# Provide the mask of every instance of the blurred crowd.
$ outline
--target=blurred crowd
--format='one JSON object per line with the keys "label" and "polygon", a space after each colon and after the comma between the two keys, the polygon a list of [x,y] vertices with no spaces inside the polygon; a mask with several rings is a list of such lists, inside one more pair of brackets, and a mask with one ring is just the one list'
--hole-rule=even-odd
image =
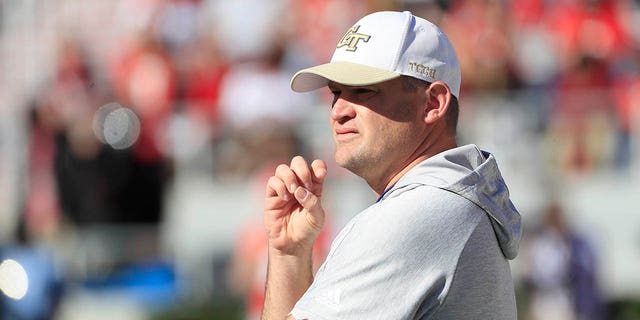
{"label": "blurred crowd", "polygon": [[[4,76],[0,76],[0,116],[3,135],[0,140],[2,159],[14,164],[0,167],[3,191],[10,189],[15,210],[0,210],[0,258],[12,252],[21,252],[43,278],[33,282],[33,290],[41,290],[36,308],[22,307],[15,301],[0,303],[1,319],[47,319],[61,313],[71,282],[89,288],[157,283],[161,290],[143,292],[157,310],[192,294],[193,284],[178,282],[182,274],[176,273],[177,237],[189,237],[189,230],[177,230],[169,224],[180,220],[181,209],[168,210],[169,200],[183,180],[205,180],[224,190],[241,183],[245,192],[228,201],[257,201],[269,171],[297,154],[332,160],[331,138],[324,126],[329,93],[294,94],[289,88],[289,79],[295,70],[328,61],[341,34],[359,17],[376,10],[408,10],[437,24],[449,35],[460,57],[462,72],[460,143],[477,142],[488,126],[476,122],[504,117],[492,107],[483,107],[498,99],[526,116],[503,122],[504,126],[490,128],[499,141],[507,141],[512,130],[528,132],[542,147],[523,148],[527,141],[517,141],[502,148],[527,151],[525,163],[505,157],[506,167],[536,167],[535,175],[568,178],[612,170],[629,176],[639,159],[640,117],[640,0],[272,0],[226,0],[0,1],[0,54]],[[264,243],[258,203],[233,226],[236,235],[230,244],[220,287],[247,304],[246,318],[254,318],[259,311],[264,270]],[[545,300],[530,293],[531,308],[521,308],[523,319],[549,319],[533,309],[566,300],[552,298]],[[532,292],[554,275],[540,274],[539,260],[532,265],[525,287]],[[570,306],[558,319],[602,319],[605,312],[580,313]],[[531,243],[531,259],[538,257],[558,245]],[[327,250],[333,231],[330,227],[324,240],[317,247],[319,258]],[[182,201],[197,202],[193,185],[186,184]],[[349,183],[347,173],[331,167],[334,181]],[[557,215],[536,220],[556,226],[562,225]],[[214,280],[196,276],[186,277],[189,282]],[[220,221],[236,212],[220,212]],[[215,262],[204,259],[212,273]],[[339,213],[333,225],[341,226]],[[596,284],[582,289],[596,291]],[[23,134],[4,134],[15,129]],[[530,215],[548,217],[541,211]],[[556,254],[568,261],[566,252]]]}

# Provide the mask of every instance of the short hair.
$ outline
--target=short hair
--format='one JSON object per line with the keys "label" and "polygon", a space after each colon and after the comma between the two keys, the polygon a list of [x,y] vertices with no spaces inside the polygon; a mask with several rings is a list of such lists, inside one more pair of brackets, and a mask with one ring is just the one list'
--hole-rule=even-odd
{"label": "short hair", "polygon": [[[459,102],[456,96],[452,94],[449,106],[446,113],[445,118],[449,130],[451,134],[456,135],[457,131],[457,126],[459,114]],[[431,83],[421,79],[416,78],[409,76],[400,76],[404,79],[403,84],[404,89],[408,91],[415,91],[419,89],[424,88],[430,85]]]}

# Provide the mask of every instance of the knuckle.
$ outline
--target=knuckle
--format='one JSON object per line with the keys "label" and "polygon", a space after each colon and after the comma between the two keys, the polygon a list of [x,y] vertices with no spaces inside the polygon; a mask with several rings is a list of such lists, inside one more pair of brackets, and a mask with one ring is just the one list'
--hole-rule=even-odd
{"label": "knuckle", "polygon": [[310,171],[306,161],[300,156],[297,156],[292,159],[291,168],[297,175],[301,176],[305,176],[310,175]]}
{"label": "knuckle", "polygon": [[275,176],[273,176],[268,179],[267,184],[267,194],[269,194],[272,192],[274,192],[278,194],[282,194],[283,193],[284,185],[283,181],[279,178]]}
{"label": "knuckle", "polygon": [[274,176],[272,176],[268,179],[267,184],[268,186],[273,188],[277,187],[277,186],[281,181],[278,177]]}
{"label": "knuckle", "polygon": [[285,172],[290,170],[290,167],[284,164],[281,164],[277,166],[275,172],[277,173],[275,174]]}
{"label": "knuckle", "polygon": [[298,156],[294,156],[291,161],[291,165],[292,169],[294,167],[298,168],[307,166],[306,160],[301,156],[297,155]]}
{"label": "knuckle", "polygon": [[293,170],[289,166],[282,164],[276,168],[275,176],[280,179],[284,181],[287,181],[292,179],[295,174]]}

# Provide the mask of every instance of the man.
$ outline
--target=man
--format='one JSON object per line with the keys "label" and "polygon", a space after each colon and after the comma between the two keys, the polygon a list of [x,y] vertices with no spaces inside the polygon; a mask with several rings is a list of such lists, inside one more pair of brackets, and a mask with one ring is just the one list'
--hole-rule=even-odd
{"label": "man", "polygon": [[330,63],[303,70],[294,75],[291,85],[294,91],[310,91],[327,85],[335,97],[329,115],[336,148],[335,157],[336,162],[364,179],[379,197],[378,201],[353,218],[336,237],[326,260],[314,278],[311,271],[311,248],[323,225],[324,215],[321,200],[323,182],[327,172],[326,164],[318,159],[309,164],[301,157],[294,157],[289,165],[279,165],[266,186],[264,222],[269,239],[269,265],[263,319],[516,319],[516,309],[513,284],[507,259],[516,258],[521,233],[520,216],[509,199],[509,194],[492,155],[472,145],[457,147],[455,138],[460,80],[459,63],[453,47],[447,38],[436,26],[407,12],[377,12],[364,17],[348,30],[339,42]]}

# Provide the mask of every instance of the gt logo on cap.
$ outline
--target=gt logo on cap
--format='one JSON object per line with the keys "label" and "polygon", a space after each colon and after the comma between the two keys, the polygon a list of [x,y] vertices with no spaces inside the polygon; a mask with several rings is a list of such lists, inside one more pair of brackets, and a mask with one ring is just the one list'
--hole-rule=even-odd
{"label": "gt logo on cap", "polygon": [[347,51],[356,51],[358,43],[361,39],[362,40],[367,43],[371,36],[366,34],[356,33],[360,27],[359,25],[355,25],[348,30],[343,36],[336,47],[339,48],[345,46]]}

